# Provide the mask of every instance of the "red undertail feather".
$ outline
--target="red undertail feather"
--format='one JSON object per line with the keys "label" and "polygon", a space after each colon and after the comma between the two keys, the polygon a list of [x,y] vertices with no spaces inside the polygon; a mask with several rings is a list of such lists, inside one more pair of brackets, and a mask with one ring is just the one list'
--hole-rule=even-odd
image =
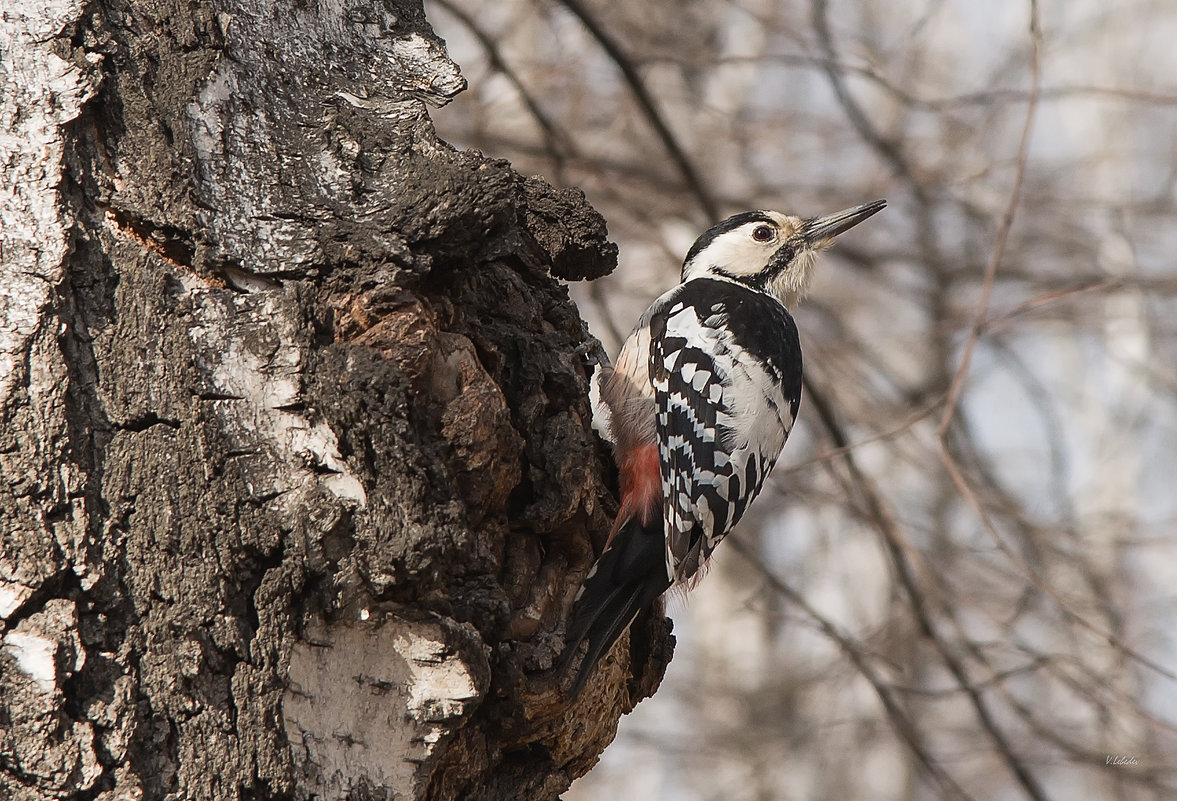
{"label": "red undertail feather", "polygon": [[651,444],[637,447],[631,451],[622,459],[620,467],[621,504],[605,548],[611,545],[619,530],[630,520],[636,520],[645,526],[662,519],[662,491],[658,446]]}
{"label": "red undertail feather", "polygon": [[582,641],[588,640],[588,648],[578,667],[570,698],[578,695],[596,663],[604,656],[641,610],[647,607],[671,585],[666,569],[660,469],[657,446],[649,445],[634,449],[621,460],[622,503],[605,550],[589,573],[577,598],[565,639],[565,648],[559,667],[561,676],[569,669]]}

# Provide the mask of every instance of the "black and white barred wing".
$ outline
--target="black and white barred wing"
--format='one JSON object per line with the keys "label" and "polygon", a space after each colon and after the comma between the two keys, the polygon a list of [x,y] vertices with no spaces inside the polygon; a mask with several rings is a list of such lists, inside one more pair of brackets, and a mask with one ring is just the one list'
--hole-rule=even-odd
{"label": "black and white barred wing", "polygon": [[[655,420],[658,436],[666,529],[668,575],[675,584],[691,579],[757,496],[793,425],[800,393],[800,351],[791,317],[772,299],[735,287],[717,297],[714,285],[705,292],[692,291],[689,283],[677,298],[672,298],[651,328],[650,374],[655,396]],[[748,313],[760,315],[751,321],[743,319]]]}

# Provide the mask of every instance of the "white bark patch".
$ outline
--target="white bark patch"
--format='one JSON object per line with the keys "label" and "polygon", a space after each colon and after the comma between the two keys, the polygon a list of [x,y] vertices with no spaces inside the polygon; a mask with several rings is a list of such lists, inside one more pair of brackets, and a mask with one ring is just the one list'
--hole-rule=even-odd
{"label": "white bark patch", "polygon": [[286,510],[293,512],[303,502],[302,491],[321,486],[340,498],[364,507],[367,498],[363,485],[339,454],[337,437],[324,421],[312,421],[301,407],[302,353],[294,320],[296,314],[285,294],[276,292],[236,296],[229,302],[202,288],[206,301],[201,308],[206,324],[191,328],[190,336],[202,357],[202,366],[214,392],[229,399],[212,404],[226,434],[238,451],[270,454],[283,464],[275,465],[271,459],[259,459],[249,489],[253,495],[283,493]]}
{"label": "white bark patch", "polygon": [[0,135],[0,210],[4,216],[0,231],[0,405],[6,401],[16,381],[16,366],[22,362],[29,340],[36,331],[52,285],[61,279],[61,263],[68,250],[66,238],[68,223],[58,201],[63,145],[60,127],[77,116],[97,85],[91,75],[53,53],[54,38],[81,15],[83,3],[79,0],[6,0],[0,19]]}
{"label": "white bark patch", "polygon": [[63,684],[81,669],[87,660],[78,632],[77,608],[73,602],[58,598],[46,601],[41,611],[31,614],[0,639],[0,648],[5,669],[0,670],[0,699],[6,701],[5,710],[7,758],[29,777],[34,777],[43,794],[36,797],[74,797],[94,787],[104,771],[96,753],[94,728],[89,721],[71,721],[62,711],[64,701]]}
{"label": "white bark patch", "polygon": [[18,669],[32,679],[41,693],[50,693],[56,686],[56,674],[55,661],[58,645],[55,641],[41,636],[15,631],[4,635],[2,648],[14,658]]}
{"label": "white bark patch", "polygon": [[16,582],[0,580],[0,619],[5,620],[33,594],[34,588]]}
{"label": "white bark patch", "polygon": [[338,800],[363,787],[374,797],[419,798],[429,774],[428,763],[442,740],[479,697],[474,678],[465,662],[445,644],[446,636],[440,624],[387,618],[349,625],[321,626],[308,630],[306,640],[297,643],[290,657],[289,688],[283,699],[283,718],[295,761],[304,778],[298,784],[304,796]]}
{"label": "white bark patch", "polygon": [[73,602],[60,599],[53,599],[45,603],[43,610],[22,621],[16,629],[6,633],[0,641],[0,647],[15,660],[17,668],[34,682],[41,693],[51,693],[57,686],[59,678],[68,677],[81,668],[85,661],[85,655],[76,631],[77,615]]}
{"label": "white bark patch", "polygon": [[429,98],[438,104],[442,101],[446,102],[466,87],[466,82],[455,63],[450,61],[440,44],[426,39],[418,34],[414,33],[406,37],[395,38],[392,43],[389,56],[393,66],[406,71],[422,80],[419,88],[426,93]]}

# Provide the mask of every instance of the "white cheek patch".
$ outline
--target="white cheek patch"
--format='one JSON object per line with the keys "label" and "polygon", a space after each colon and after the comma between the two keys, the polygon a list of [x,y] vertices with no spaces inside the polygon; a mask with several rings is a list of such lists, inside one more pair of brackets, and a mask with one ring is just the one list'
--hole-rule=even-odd
{"label": "white cheek patch", "polygon": [[751,232],[756,226],[765,223],[751,223],[720,235],[691,261],[684,275],[684,280],[711,274],[713,268],[718,267],[733,275],[742,276],[755,274],[763,269],[784,240],[779,237],[770,242],[764,243],[753,240]]}

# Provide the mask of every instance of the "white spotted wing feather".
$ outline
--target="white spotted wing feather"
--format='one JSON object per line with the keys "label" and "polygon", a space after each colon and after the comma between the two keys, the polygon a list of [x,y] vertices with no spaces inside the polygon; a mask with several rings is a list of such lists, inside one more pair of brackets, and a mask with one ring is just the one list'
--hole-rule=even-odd
{"label": "white spotted wing feather", "polygon": [[[741,328],[732,324],[733,303],[715,299],[713,292],[703,305],[688,292],[669,296],[661,314],[664,324],[651,337],[649,371],[655,398],[655,418],[664,492],[668,575],[675,584],[691,579],[757,496],[793,425],[800,393],[800,354],[791,320],[781,306],[778,313],[787,324],[768,325],[768,333],[792,340],[784,351],[774,343],[768,343],[775,360],[767,360],[758,342],[740,341]],[[762,332],[745,328],[744,339]],[[780,365],[782,352],[794,364]],[[750,306],[762,306],[758,298]],[[761,311],[740,307],[739,311]]]}

